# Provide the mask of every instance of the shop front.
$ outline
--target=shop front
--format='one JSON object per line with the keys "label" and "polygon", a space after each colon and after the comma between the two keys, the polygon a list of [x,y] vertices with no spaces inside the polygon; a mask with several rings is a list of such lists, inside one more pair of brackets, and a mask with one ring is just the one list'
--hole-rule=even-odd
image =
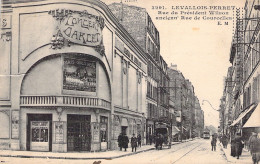
{"label": "shop front", "polygon": [[[110,97],[108,93],[106,97],[99,97],[98,89],[107,89],[109,94],[109,85],[105,86],[98,83],[99,80],[107,81],[108,79],[104,73],[103,67],[98,60],[88,55],[70,53],[66,54],[56,55],[43,60],[36,64],[27,74],[23,80],[21,94],[21,108],[22,122],[27,121],[26,150],[37,151],[53,151],[57,152],[78,151],[99,151],[108,149],[108,135],[111,103],[109,101]],[[52,66],[57,68],[54,71],[47,68]],[[61,73],[59,76],[53,76],[56,72]],[[48,77],[53,78],[47,82]],[[54,92],[61,90],[59,94]],[[21,128],[26,126],[22,124]],[[49,84],[50,81],[55,83]],[[56,84],[60,81],[59,85]],[[22,133],[22,139],[24,134]]]}

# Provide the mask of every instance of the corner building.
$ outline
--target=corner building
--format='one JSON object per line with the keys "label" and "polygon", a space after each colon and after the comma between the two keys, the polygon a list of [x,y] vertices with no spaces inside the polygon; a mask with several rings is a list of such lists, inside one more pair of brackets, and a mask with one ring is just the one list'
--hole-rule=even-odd
{"label": "corner building", "polygon": [[75,151],[96,151],[117,149],[117,138],[120,132],[125,133],[129,138],[133,134],[139,134],[144,135],[144,118],[146,94],[146,84],[147,60],[143,51],[122,26],[118,22],[106,5],[102,2],[94,0],[69,1],[65,0],[53,1],[3,1],[0,21],[6,22],[1,25],[1,32],[2,38],[0,42],[1,57],[0,62],[0,117],[1,121],[0,149],[64,152]]}

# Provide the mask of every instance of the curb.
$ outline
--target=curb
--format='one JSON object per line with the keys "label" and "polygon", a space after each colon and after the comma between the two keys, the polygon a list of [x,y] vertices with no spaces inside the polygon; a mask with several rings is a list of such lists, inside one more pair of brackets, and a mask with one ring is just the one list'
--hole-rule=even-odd
{"label": "curb", "polygon": [[224,150],[223,149],[223,145],[219,143],[221,150],[224,154],[225,158],[228,162],[232,162],[227,158],[227,156]]}
{"label": "curb", "polygon": [[156,149],[154,148],[150,148],[142,151],[134,152],[122,155],[110,157],[88,157],[84,158],[80,157],[62,157],[46,156],[36,156],[20,155],[0,155],[0,157],[7,157],[24,158],[33,158],[50,159],[62,159],[79,160],[92,160],[103,159],[110,160],[123,157],[129,156],[137,154],[144,152],[150,151]]}
{"label": "curb", "polygon": [[[38,156],[22,155],[0,155],[0,157],[7,157],[24,158],[33,158],[50,159],[62,159],[79,160],[96,160],[101,159],[110,160],[118,158],[120,158],[133,155],[149,151],[154,150],[155,150],[154,146],[153,148],[150,148],[145,150],[134,152],[132,152],[130,153],[117,156],[109,157],[84,157],[86,158],[78,157],[63,157],[47,156]],[[186,140],[184,141],[172,144],[173,145],[179,144],[187,142],[190,142]]]}

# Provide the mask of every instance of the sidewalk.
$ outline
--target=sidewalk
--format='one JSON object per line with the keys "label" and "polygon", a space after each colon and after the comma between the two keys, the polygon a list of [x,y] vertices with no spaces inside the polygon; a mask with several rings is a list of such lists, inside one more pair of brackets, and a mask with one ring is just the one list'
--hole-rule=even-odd
{"label": "sidewalk", "polygon": [[[64,153],[46,152],[26,151],[22,151],[4,150],[0,150],[0,157],[9,157],[28,158],[37,158],[56,159],[79,159],[83,160],[104,159],[112,159],[119,158],[136,154],[148,151],[153,150],[155,149],[154,145],[144,145],[140,148],[139,149],[138,147],[136,152],[132,152],[132,148],[128,148],[127,151],[114,150],[110,151],[100,152],[68,152]],[[173,145],[181,143],[181,142],[172,142],[172,146]],[[186,140],[182,142],[187,142],[192,141],[190,140]]]}
{"label": "sidewalk", "polygon": [[222,151],[223,151],[226,157],[228,162],[242,164],[252,164],[253,162],[252,163],[252,158],[250,154],[250,152],[245,149],[243,149],[242,154],[239,158],[238,160],[237,157],[235,157],[231,156],[231,149],[230,144],[228,144],[226,149],[222,147],[224,146],[220,143],[219,144],[220,146]]}

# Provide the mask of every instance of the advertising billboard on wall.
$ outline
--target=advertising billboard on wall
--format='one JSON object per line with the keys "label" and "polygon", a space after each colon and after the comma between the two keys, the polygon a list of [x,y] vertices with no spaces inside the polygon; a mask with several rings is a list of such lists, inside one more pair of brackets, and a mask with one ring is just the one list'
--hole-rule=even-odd
{"label": "advertising billboard on wall", "polygon": [[91,92],[96,92],[96,64],[95,62],[79,59],[68,58],[64,58],[63,80],[63,89],[68,90],[82,91]]}

